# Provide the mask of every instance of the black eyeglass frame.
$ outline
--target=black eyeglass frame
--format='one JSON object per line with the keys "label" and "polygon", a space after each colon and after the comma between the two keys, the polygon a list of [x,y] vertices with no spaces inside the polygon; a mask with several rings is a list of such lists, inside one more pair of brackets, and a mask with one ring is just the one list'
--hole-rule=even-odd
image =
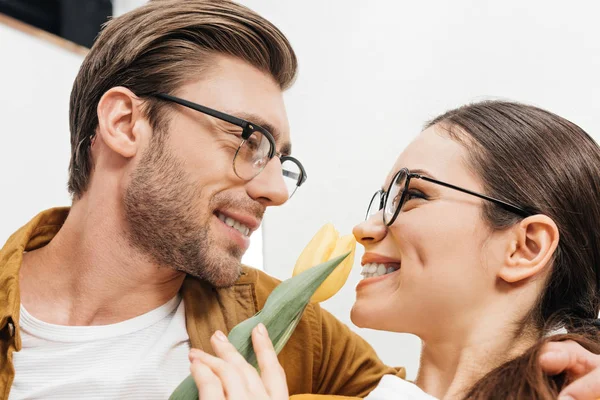
{"label": "black eyeglass frame", "polygon": [[[277,154],[275,151],[276,146],[275,141],[271,133],[261,126],[242,119],[213,109],[184,99],[164,93],[159,93],[152,96],[162,100],[175,103],[202,113],[232,124],[242,128],[242,142],[238,148],[233,158],[234,165],[238,153],[243,145],[256,130],[266,137],[270,144],[270,148],[268,156],[269,160],[278,155],[282,163],[289,160],[296,164],[299,167],[300,175],[297,180],[296,188],[300,187],[307,179],[307,174],[301,162],[294,157],[286,155]],[[261,173],[262,169],[255,175],[256,176]],[[290,196],[294,194],[295,190]]]}
{"label": "black eyeglass frame", "polygon": [[472,195],[491,202],[510,212],[514,213],[524,218],[534,214],[513,204],[479,193],[438,180],[416,173],[412,173],[406,168],[402,168],[396,173],[391,181],[387,191],[379,190],[372,197],[367,212],[366,219],[368,219],[373,202],[379,193],[380,199],[379,211],[385,208],[388,199],[388,195],[397,178],[403,173],[406,174],[406,179],[400,200],[391,220],[388,222],[385,221],[385,211],[383,214],[383,221],[386,226],[391,226],[395,221],[401,210],[406,198],[408,191],[411,178],[419,179]]}

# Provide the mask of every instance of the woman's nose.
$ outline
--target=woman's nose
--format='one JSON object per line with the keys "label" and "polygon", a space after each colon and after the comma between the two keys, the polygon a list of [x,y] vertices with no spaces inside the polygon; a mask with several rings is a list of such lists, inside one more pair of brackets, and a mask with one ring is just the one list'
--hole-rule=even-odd
{"label": "woman's nose", "polygon": [[369,218],[369,219],[359,224],[354,227],[353,231],[356,241],[365,246],[368,244],[373,244],[378,242],[385,238],[387,234],[387,227],[383,223],[380,212],[378,213]]}

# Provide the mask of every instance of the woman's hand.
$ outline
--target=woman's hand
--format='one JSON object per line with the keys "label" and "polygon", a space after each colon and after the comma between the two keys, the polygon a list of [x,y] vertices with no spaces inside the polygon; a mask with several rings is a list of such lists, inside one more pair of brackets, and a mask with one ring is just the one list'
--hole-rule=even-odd
{"label": "woman's hand", "polygon": [[191,363],[191,372],[199,391],[199,400],[288,400],[288,391],[285,373],[278,360],[267,331],[263,324],[259,324],[252,332],[252,340],[261,374],[241,356],[223,333],[217,330],[210,340],[212,346],[218,358],[197,349],[192,349],[189,356]]}
{"label": "woman's hand", "polygon": [[600,399],[600,356],[592,353],[584,348],[576,342],[568,340],[560,342],[550,342],[545,344],[540,355],[540,362],[544,371],[550,375],[554,375],[565,372],[573,382],[563,389],[559,395],[559,399],[572,400],[591,400]]}

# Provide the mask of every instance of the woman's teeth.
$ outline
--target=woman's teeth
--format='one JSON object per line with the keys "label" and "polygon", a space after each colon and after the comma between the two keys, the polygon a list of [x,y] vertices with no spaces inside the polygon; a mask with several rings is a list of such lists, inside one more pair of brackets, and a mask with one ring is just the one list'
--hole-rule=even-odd
{"label": "woman's teeth", "polygon": [[250,229],[248,227],[241,223],[229,217],[227,217],[220,213],[218,213],[218,218],[222,221],[227,225],[237,230],[243,235],[247,237],[248,237],[250,233]]}
{"label": "woman's teeth", "polygon": [[373,277],[380,276],[391,273],[395,271],[400,268],[395,268],[392,266],[387,266],[383,264],[374,263],[364,264],[361,274],[364,278],[368,278]]}

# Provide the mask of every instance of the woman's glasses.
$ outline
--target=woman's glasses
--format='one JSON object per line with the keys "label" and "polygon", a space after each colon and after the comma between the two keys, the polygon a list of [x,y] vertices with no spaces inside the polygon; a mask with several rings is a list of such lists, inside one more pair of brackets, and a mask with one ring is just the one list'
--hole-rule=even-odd
{"label": "woman's glasses", "polygon": [[404,203],[408,196],[407,194],[411,179],[420,179],[469,194],[494,203],[499,206],[508,211],[526,218],[533,214],[518,206],[475,192],[416,173],[412,173],[407,169],[403,167],[393,178],[387,191],[379,190],[372,196],[366,215],[366,219],[383,209],[383,220],[385,225],[389,226],[393,224],[401,210]]}

